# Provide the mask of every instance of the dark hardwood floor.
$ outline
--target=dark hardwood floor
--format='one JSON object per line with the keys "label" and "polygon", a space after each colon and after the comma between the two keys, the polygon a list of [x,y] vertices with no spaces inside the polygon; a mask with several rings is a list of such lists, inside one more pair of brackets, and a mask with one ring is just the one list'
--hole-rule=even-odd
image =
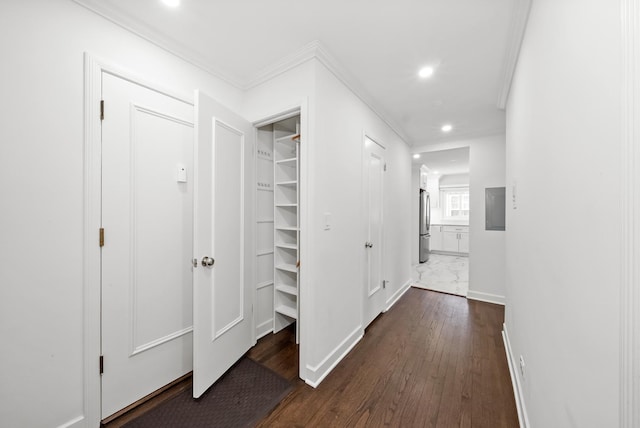
{"label": "dark hardwood floor", "polygon": [[[298,349],[293,328],[261,338],[247,355],[293,382],[296,388],[257,426],[264,427],[461,427],[518,427],[517,413],[501,333],[504,311],[502,306],[468,300],[461,297],[412,288],[386,313],[378,317],[368,328],[362,340],[316,389],[310,387],[297,377]],[[158,404],[150,402],[106,426],[115,428]],[[159,403],[176,394],[174,389],[152,400]],[[182,390],[191,384],[187,382],[176,387]]]}
{"label": "dark hardwood floor", "polygon": [[373,427],[382,426],[405,427],[518,427],[517,413],[501,333],[504,311],[502,306],[468,300],[460,297],[411,288],[391,310],[379,317],[369,326],[363,339],[316,389],[307,386],[290,371],[297,360],[297,352],[289,331],[263,338],[249,353],[250,357],[296,382],[296,389],[260,423],[259,427]]}

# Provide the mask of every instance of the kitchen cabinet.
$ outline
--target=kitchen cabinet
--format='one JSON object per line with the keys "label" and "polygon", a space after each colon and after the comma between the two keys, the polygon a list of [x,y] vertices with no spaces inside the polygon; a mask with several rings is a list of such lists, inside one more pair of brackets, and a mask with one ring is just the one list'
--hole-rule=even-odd
{"label": "kitchen cabinet", "polygon": [[420,170],[420,179],[419,181],[420,189],[426,190],[427,188],[428,181],[427,178],[427,170],[423,167],[421,167]]}
{"label": "kitchen cabinet", "polygon": [[442,247],[441,251],[452,253],[468,254],[469,250],[469,239],[468,226],[441,226],[442,230]]}
{"label": "kitchen cabinet", "polygon": [[430,231],[430,251],[443,251],[443,226],[439,225],[432,225]]}

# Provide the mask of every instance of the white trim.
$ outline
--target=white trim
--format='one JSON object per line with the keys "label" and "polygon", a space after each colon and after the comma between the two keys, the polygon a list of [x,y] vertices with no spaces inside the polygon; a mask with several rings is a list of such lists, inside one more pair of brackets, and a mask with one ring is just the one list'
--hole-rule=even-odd
{"label": "white trim", "polygon": [[[399,125],[394,122],[384,108],[378,104],[368,92],[353,75],[334,58],[322,44],[320,41],[316,40],[309,43],[299,50],[271,66],[264,69],[246,84],[242,88],[246,90],[253,88],[270,80],[308,61],[315,59],[329,71],[357,97],[374,113],[394,132],[398,135],[403,142],[408,145],[410,140]],[[266,124],[269,122],[260,122]]]}
{"label": "white trim", "polygon": [[273,317],[267,320],[256,327],[256,341],[261,338],[267,335],[268,334],[273,332]]}
{"label": "white trim", "polygon": [[354,76],[335,59],[319,41],[313,43],[316,45],[315,58],[323,65],[341,82],[368,107],[393,131],[394,131],[407,146],[411,146],[410,140],[401,127],[392,120],[390,115],[375,101],[368,92]]}
{"label": "white trim", "polygon": [[84,188],[83,194],[84,202],[83,222],[84,228],[83,268],[84,298],[83,306],[84,342],[84,398],[83,409],[87,426],[99,426],[101,418],[101,396],[99,366],[99,358],[101,350],[101,339],[100,328],[101,324],[100,283],[101,276],[100,261],[100,249],[96,242],[101,222],[101,128],[99,106],[101,95],[101,79],[103,64],[85,51],[84,58]]}
{"label": "white trim", "polygon": [[505,296],[498,295],[487,293],[477,291],[469,290],[467,294],[467,299],[485,302],[494,304],[503,305],[504,307],[506,301]]}
{"label": "white trim", "polygon": [[75,418],[58,426],[57,428],[78,428],[86,426],[84,416],[79,416]]}
{"label": "white trim", "polygon": [[[299,331],[299,375],[300,379],[306,379],[306,365],[309,343],[305,338],[310,337],[308,325],[311,321],[314,308],[312,304],[305,304],[305,302],[314,302],[311,282],[306,280],[311,277],[312,265],[306,261],[311,259],[308,255],[311,251],[312,231],[309,225],[310,204],[313,199],[309,196],[310,188],[309,160],[312,155],[313,143],[312,145],[313,135],[309,128],[308,105],[308,98],[304,97],[296,104],[283,106],[282,108],[274,108],[272,112],[251,122],[257,132],[257,128],[298,115],[300,116],[300,132],[301,136],[300,151],[300,180],[299,185],[300,189],[299,214],[300,223],[299,230],[307,235],[301,242],[298,251],[300,266],[298,273],[299,283],[298,297],[300,301],[299,312],[297,327]],[[253,331],[258,332],[259,325]],[[260,337],[265,336],[261,333]]]}
{"label": "white trim", "polygon": [[247,82],[243,86],[243,90],[249,90],[285,73],[316,57],[318,48],[320,44],[318,41],[312,41],[298,50],[288,55],[276,62],[268,66],[257,73]]}
{"label": "white trim", "polygon": [[387,306],[385,310],[382,312],[386,312],[391,309],[402,296],[410,289],[413,282],[410,278],[399,290],[397,290],[387,301]]}
{"label": "white trim", "polygon": [[621,166],[622,174],[621,187],[622,193],[621,246],[620,329],[620,428],[640,427],[640,266],[637,262],[640,248],[640,227],[638,227],[638,214],[640,210],[640,136],[640,40],[640,0],[621,0],[621,9],[623,67],[622,74],[622,141]]}
{"label": "white trim", "polygon": [[514,358],[507,330],[506,324],[503,324],[503,330],[502,335],[505,348],[506,356],[510,373],[516,404],[520,428],[529,428],[530,426],[520,379],[519,379],[518,374],[515,368],[518,367],[518,363]]}
{"label": "white trim", "polygon": [[532,0],[515,0],[513,7],[510,30],[507,39],[506,53],[502,68],[502,85],[498,96],[497,107],[503,111],[506,107],[521,48],[525,33],[528,17],[530,11]]}
{"label": "white trim", "polygon": [[116,25],[190,64],[191,64],[238,89],[243,89],[244,85],[237,79],[228,74],[212,68],[208,66],[202,61],[198,59],[200,55],[192,51],[187,47],[178,43],[127,14],[121,13],[110,3],[98,0],[72,0],[77,4],[95,13]]}
{"label": "white trim", "polygon": [[316,388],[324,379],[337,365],[353,348],[363,337],[363,331],[362,326],[359,326],[350,334],[316,366],[306,366],[307,372],[307,377],[304,379],[306,383],[314,388]]}

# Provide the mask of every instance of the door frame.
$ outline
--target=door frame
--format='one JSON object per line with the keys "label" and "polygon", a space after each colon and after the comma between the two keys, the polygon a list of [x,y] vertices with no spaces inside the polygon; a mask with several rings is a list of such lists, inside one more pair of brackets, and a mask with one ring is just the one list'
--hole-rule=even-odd
{"label": "door frame", "polygon": [[[310,385],[312,381],[308,376],[309,370],[313,369],[307,365],[310,343],[305,339],[310,337],[308,333],[312,307],[309,302],[313,302],[313,292],[311,284],[307,279],[312,277],[312,267],[309,263],[312,246],[308,243],[313,242],[312,231],[310,227],[310,203],[312,199],[310,195],[311,183],[311,175],[309,169],[310,164],[309,160],[313,154],[313,137],[309,123],[308,106],[308,98],[304,97],[295,103],[276,108],[255,120],[250,120],[254,128],[257,142],[258,128],[282,120],[298,115],[300,116],[300,131],[301,137],[299,147],[299,192],[300,196],[299,205],[300,232],[305,234],[299,245],[298,255],[300,262],[298,274],[299,280],[299,321],[297,327],[299,331],[299,357],[298,364],[299,368],[298,377]],[[253,286],[254,298],[254,306],[257,301],[257,291],[255,282]],[[254,198],[253,210],[257,213],[257,198]],[[257,162],[257,151],[253,150],[254,163]],[[257,233],[254,233],[254,249],[257,244]],[[255,315],[253,330],[255,338]]]}
{"label": "door frame", "polygon": [[99,370],[99,360],[101,352],[101,298],[100,291],[101,273],[100,248],[98,244],[99,230],[101,223],[101,202],[102,198],[101,183],[101,136],[100,101],[102,96],[101,73],[107,73],[155,91],[193,106],[193,98],[159,86],[148,81],[139,75],[85,51],[84,56],[84,86],[83,203],[83,318],[84,331],[83,336],[83,410],[86,426],[99,426],[101,419],[101,386]]}
{"label": "door frame", "polygon": [[[361,147],[361,190],[362,198],[360,202],[361,208],[361,218],[364,219],[367,215],[367,208],[364,202],[364,195],[368,185],[364,179],[364,172],[366,167],[365,160],[365,145],[367,138],[384,150],[386,155],[387,149],[382,140],[375,137],[370,133],[363,129]],[[367,275],[367,264],[364,260],[361,268],[362,300],[360,317],[363,335],[367,327],[365,320],[366,310],[366,306],[368,303],[368,295],[367,286],[369,285],[364,282]],[[385,194],[384,190],[385,182],[383,172],[383,178],[382,217],[381,234],[382,238],[381,247],[381,258],[380,277],[381,281],[385,281],[385,230],[384,226],[385,212]],[[383,304],[380,313],[384,313],[388,310],[387,303],[388,298],[386,288],[384,286],[381,291],[383,298]],[[364,245],[368,237],[367,222],[363,222],[361,234],[362,238],[361,243]],[[386,169],[386,156],[384,159]]]}

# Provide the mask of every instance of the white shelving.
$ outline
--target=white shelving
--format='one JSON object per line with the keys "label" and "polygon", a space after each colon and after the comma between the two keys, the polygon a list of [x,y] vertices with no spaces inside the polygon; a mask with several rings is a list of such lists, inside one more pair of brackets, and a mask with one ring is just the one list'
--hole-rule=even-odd
{"label": "white shelving", "polygon": [[[274,124],[273,146],[274,222],[274,333],[281,330],[299,319],[299,302],[298,298],[299,282],[298,277],[300,232],[299,227],[299,209],[298,205],[299,197],[299,161],[298,163],[299,124],[289,121],[280,128]],[[299,329],[296,328],[296,341],[299,341]]]}

